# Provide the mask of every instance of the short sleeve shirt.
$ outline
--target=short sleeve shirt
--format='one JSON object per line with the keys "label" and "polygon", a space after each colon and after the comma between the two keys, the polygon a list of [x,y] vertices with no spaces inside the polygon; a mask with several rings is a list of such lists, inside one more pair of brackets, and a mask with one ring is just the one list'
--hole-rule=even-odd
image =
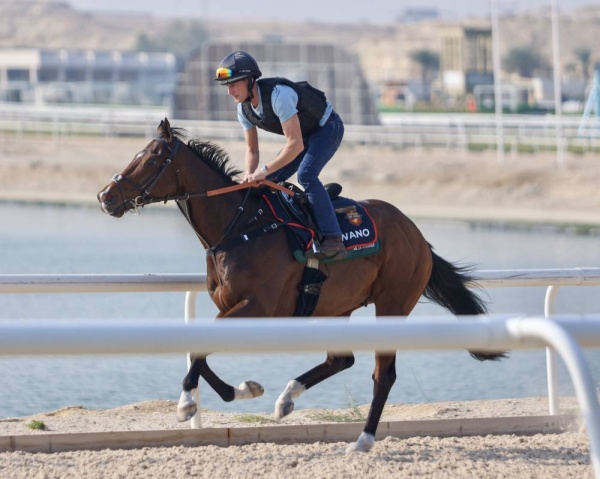
{"label": "short sleeve shirt", "polygon": [[[274,87],[271,97],[271,103],[275,114],[282,123],[290,119],[293,115],[298,113],[296,107],[298,100],[298,95],[292,88],[286,85],[279,84]],[[244,130],[249,130],[255,126],[247,120],[243,113],[242,106],[240,102],[237,106],[237,114],[238,120]],[[259,103],[257,108],[251,107],[258,116],[262,117],[264,112],[260,92],[260,86],[258,95]]]}

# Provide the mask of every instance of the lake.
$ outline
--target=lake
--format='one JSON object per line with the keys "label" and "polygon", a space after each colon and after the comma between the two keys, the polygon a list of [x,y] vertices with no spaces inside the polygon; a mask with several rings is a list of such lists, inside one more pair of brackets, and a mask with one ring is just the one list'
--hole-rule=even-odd
{"label": "lake", "polygon": [[[0,274],[135,273],[205,273],[205,252],[180,213],[174,207],[161,205],[145,209],[142,215],[115,219],[91,207],[0,204]],[[118,356],[0,357],[0,417],[27,415],[71,405],[80,405],[90,408],[108,408],[151,399],[177,400],[186,367],[185,358],[179,355]],[[544,350],[513,352],[508,360],[496,363],[478,363],[463,351],[419,352],[398,352],[397,379],[388,402],[412,403],[536,396],[547,395]],[[562,233],[550,228],[511,230],[494,227],[473,226],[462,222],[429,221],[415,221],[437,253],[449,261],[474,264],[479,270],[596,267],[600,264],[600,250],[597,237]],[[0,294],[0,321],[56,320],[73,321],[101,320],[183,322],[184,293],[133,293],[119,294],[91,293],[85,294]],[[214,354],[209,360],[214,370],[228,382],[234,385],[251,378],[265,386],[265,396],[251,401],[224,403],[204,382],[200,382],[202,407],[233,412],[270,412],[277,397],[289,381],[322,361],[325,354],[226,355]],[[357,353],[354,367],[311,389],[297,401],[296,408],[341,408],[371,402],[373,353]],[[543,314],[545,288],[497,288],[482,291],[492,313]],[[599,313],[598,290],[593,287],[563,287],[558,297],[557,312],[562,313]],[[198,314],[211,319],[217,312],[204,293],[198,300]],[[412,315],[447,314],[442,309],[423,300]],[[587,350],[587,355],[595,378],[600,379],[600,356],[597,350]],[[561,394],[573,394],[572,387],[561,362]],[[362,308],[355,316],[373,315],[373,308]]]}

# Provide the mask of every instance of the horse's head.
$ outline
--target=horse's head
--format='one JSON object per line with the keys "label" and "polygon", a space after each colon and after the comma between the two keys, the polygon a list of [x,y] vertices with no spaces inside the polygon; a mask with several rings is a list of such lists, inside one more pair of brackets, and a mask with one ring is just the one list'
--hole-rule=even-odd
{"label": "horse's head", "polygon": [[143,149],[139,152],[121,174],[115,175],[109,184],[100,191],[97,196],[103,211],[115,217],[121,217],[126,212],[130,210],[138,211],[140,207],[157,199],[165,199],[176,194],[179,183],[177,168],[170,166],[174,161],[183,143],[174,133],[166,117],[157,128],[157,136]]}

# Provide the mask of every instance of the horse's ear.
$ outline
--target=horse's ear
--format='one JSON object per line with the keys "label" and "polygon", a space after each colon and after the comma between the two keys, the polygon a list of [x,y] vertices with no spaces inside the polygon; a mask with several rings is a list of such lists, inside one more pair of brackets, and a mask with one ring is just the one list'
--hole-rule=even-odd
{"label": "horse's ear", "polygon": [[167,142],[171,140],[172,138],[172,134],[170,124],[167,118],[165,117],[160,123],[157,129],[157,135],[159,138],[163,138]]}

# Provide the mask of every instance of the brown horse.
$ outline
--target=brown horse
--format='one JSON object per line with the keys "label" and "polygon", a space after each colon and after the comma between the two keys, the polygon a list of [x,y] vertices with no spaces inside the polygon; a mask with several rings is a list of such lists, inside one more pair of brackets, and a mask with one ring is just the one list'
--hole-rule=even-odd
{"label": "brown horse", "polygon": [[[232,167],[226,154],[212,143],[190,140],[187,145],[183,143],[181,130],[172,128],[165,117],[157,129],[157,137],[136,155],[131,163],[97,195],[104,212],[116,217],[154,202],[176,200],[207,251],[207,283],[209,295],[219,309],[221,318],[274,317],[289,317],[293,315],[304,265],[294,258],[282,229],[227,248],[217,247],[235,235],[239,235],[248,224],[263,225],[268,221],[258,214],[260,195],[249,194],[250,188],[244,188],[233,179],[241,172]],[[322,317],[347,316],[360,307],[374,303],[377,316],[408,316],[423,295],[457,315],[483,314],[487,310],[480,298],[465,286],[471,280],[466,269],[450,263],[436,255],[413,222],[394,206],[383,201],[369,200],[363,202],[377,226],[382,250],[374,255],[326,264],[327,276],[314,315]],[[188,373],[183,380],[183,391],[178,407],[178,420],[189,420],[198,410],[192,396],[201,375],[224,401],[261,396],[264,388],[254,381],[247,381],[236,387],[225,383],[210,369],[205,356],[194,356]],[[373,445],[376,430],[389,393],[396,377],[394,353],[376,353],[373,400],[364,429],[357,441],[348,447],[348,451],[369,451]],[[353,365],[354,355],[328,353],[325,361],[290,382],[275,403],[275,417],[281,418],[293,412],[294,400],[311,387]],[[504,357],[503,353],[470,352],[478,360],[494,360]],[[210,194],[228,187],[227,194],[218,195]]]}

